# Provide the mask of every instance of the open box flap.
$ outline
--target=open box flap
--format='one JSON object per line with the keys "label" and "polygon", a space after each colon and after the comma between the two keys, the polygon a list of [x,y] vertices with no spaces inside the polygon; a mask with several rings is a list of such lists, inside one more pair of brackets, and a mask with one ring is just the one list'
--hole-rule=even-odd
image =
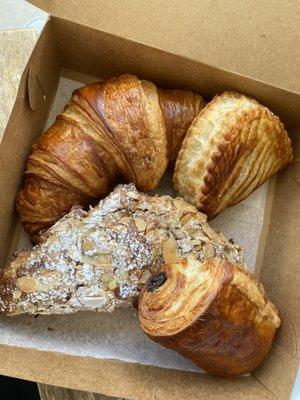
{"label": "open box flap", "polygon": [[175,2],[171,0],[155,0],[144,2],[137,0],[124,1],[112,0],[70,0],[66,1],[54,0],[29,0],[34,4],[58,17],[73,21],[108,33],[115,34],[122,37],[211,65],[235,72],[300,94],[300,54],[296,47],[299,42],[299,17],[300,13],[295,10],[296,5],[293,1],[273,3],[271,7],[268,2],[261,1],[254,3],[250,0],[240,2],[229,0],[225,2],[205,0],[187,0],[183,2]]}

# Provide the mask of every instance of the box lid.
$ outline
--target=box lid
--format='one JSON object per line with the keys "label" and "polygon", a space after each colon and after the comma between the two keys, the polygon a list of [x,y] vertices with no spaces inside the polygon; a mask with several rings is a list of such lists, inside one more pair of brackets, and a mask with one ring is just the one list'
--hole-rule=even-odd
{"label": "box lid", "polygon": [[300,42],[300,4],[293,1],[275,2],[256,1],[246,0],[241,2],[234,0],[218,1],[206,0],[186,0],[182,3],[171,0],[152,0],[145,2],[137,0],[88,0],[70,0],[66,2],[58,0],[29,0],[34,4],[56,16],[141,43],[240,74],[295,92],[300,93],[300,54],[298,50]]}

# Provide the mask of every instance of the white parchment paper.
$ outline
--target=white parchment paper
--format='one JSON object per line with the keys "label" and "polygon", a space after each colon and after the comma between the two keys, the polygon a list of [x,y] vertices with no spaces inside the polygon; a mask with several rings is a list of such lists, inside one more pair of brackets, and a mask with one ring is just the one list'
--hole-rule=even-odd
{"label": "white parchment paper", "polygon": [[[40,316],[36,317],[25,315],[14,317],[6,317],[0,314],[0,343],[14,346],[18,346],[65,353],[80,356],[89,356],[97,358],[119,359],[125,361],[176,369],[201,372],[193,363],[174,352],[158,345],[148,339],[139,328],[136,310],[120,309],[110,314],[102,313],[83,312],[71,315]],[[266,183],[240,204],[226,210],[211,222],[213,226],[219,228],[228,238],[232,238],[244,248],[246,260],[249,270],[253,271],[255,264],[263,221],[267,187]],[[73,90],[79,87],[83,84],[66,78],[61,78],[56,96],[46,127],[50,125],[69,99]],[[174,195],[173,189],[170,183],[170,177],[165,176],[157,189],[156,193]],[[27,236],[24,232],[20,239],[19,248],[31,246]]]}

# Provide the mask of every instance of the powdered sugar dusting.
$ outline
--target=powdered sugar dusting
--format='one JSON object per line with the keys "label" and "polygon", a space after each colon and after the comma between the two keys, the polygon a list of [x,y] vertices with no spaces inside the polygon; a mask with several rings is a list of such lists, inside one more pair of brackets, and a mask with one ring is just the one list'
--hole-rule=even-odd
{"label": "powdered sugar dusting", "polygon": [[163,263],[163,246],[171,234],[175,238],[179,256],[192,256],[202,261],[208,253],[206,246],[218,256],[236,262],[242,262],[242,254],[239,247],[228,242],[226,238],[209,227],[206,221],[206,217],[180,198],[174,199],[168,196],[152,197],[138,192],[133,184],[118,186],[109,196],[88,212],[76,208],[47,231],[44,243],[34,247],[31,253],[17,257],[6,269],[6,273],[16,270],[16,276],[12,273],[7,281],[0,283],[4,287],[0,307],[8,313],[15,314],[26,312],[33,313],[70,313],[80,310],[111,311],[117,307],[129,305],[139,293],[145,281],[144,271],[149,271],[149,275],[160,268]]}

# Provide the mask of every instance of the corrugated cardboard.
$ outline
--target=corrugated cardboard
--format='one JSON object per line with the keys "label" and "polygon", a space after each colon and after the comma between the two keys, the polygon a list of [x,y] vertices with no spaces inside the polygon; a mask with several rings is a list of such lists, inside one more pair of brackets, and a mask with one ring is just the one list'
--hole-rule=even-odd
{"label": "corrugated cardboard", "polygon": [[[254,46],[257,28],[250,31],[246,18],[236,19],[238,3],[230,1],[216,14],[216,2],[204,2],[203,6],[191,1],[175,6],[175,2],[151,2],[139,7],[142,3],[134,1],[116,2],[49,2],[58,17],[54,16],[48,22],[23,73],[16,102],[0,146],[1,187],[8,188],[0,193],[0,248],[2,265],[15,242],[14,231],[16,218],[13,206],[14,197],[21,182],[24,165],[32,141],[41,132],[48,115],[59,78],[59,66],[98,77],[107,77],[128,71],[167,87],[184,87],[198,91],[208,97],[225,89],[234,89],[254,96],[279,114],[288,127],[293,128],[296,153],[295,165],[278,174],[273,196],[269,193],[267,204],[269,208],[265,216],[264,238],[259,255],[259,268],[262,281],[283,316],[283,324],[269,357],[250,377],[227,381],[203,375],[120,362],[5,346],[0,346],[0,373],[73,388],[102,392],[106,394],[136,399],[226,399],[289,399],[299,359],[297,344],[299,340],[299,274],[297,270],[300,260],[298,245],[300,219],[299,208],[299,160],[300,146],[296,145],[297,131],[300,125],[299,114],[300,99],[295,82],[297,63],[289,52],[289,41],[280,22],[287,17],[290,3],[284,3],[282,11],[276,7],[269,13],[277,15],[279,35],[268,24],[266,14],[255,12],[257,25],[261,28],[264,22],[284,58],[270,57],[271,43],[266,47],[268,64],[273,60],[269,73],[262,66],[263,54],[259,46]],[[246,39],[248,55],[240,50]],[[85,4],[85,9],[75,7],[72,3]],[[290,13],[291,27],[293,29],[294,13]],[[226,46],[227,42],[235,46],[236,52]],[[207,39],[213,31],[214,43]],[[234,33],[227,28],[231,20]],[[246,12],[251,3],[244,2]],[[243,27],[247,33],[237,34]],[[223,37],[226,31],[228,36],[228,42]],[[261,10],[268,11],[261,2]],[[213,23],[214,29],[208,28]],[[164,17],[168,30],[163,22]]]}

